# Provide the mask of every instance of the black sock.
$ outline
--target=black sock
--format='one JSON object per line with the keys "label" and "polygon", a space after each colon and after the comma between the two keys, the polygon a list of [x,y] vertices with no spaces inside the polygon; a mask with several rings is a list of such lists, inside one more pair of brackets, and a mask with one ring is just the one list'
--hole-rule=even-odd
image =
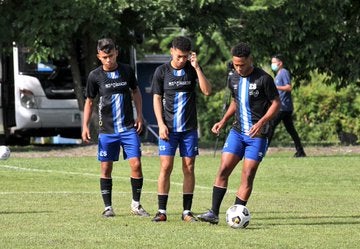
{"label": "black sock", "polygon": [[191,210],[193,197],[193,194],[183,194],[183,210]]}
{"label": "black sock", "polygon": [[143,178],[132,178],[132,177],[130,178],[132,190],[132,196],[133,200],[139,202],[140,200],[141,194],[143,183]]}
{"label": "black sock", "polygon": [[168,198],[168,195],[159,195],[158,193],[158,203],[159,209],[164,210],[166,210]]}
{"label": "black sock", "polygon": [[246,206],[247,202],[247,201],[242,200],[236,196],[235,203],[236,204],[237,204],[241,205]]}
{"label": "black sock", "polygon": [[211,210],[217,215],[219,215],[220,206],[224,196],[227,190],[227,188],[222,188],[214,186],[213,188],[212,201],[212,206]]}
{"label": "black sock", "polygon": [[105,207],[111,206],[112,204],[112,179],[104,178],[100,178],[100,186],[101,192]]}

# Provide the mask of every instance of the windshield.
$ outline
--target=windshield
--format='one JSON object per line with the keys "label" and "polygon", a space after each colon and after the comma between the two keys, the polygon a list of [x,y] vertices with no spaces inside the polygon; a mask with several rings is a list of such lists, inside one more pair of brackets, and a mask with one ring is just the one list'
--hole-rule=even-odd
{"label": "windshield", "polygon": [[23,47],[19,47],[18,51],[19,61],[19,73],[23,75],[27,75],[32,76],[38,78],[45,93],[48,98],[62,99],[75,98],[73,80],[71,72],[71,68],[66,58],[58,60],[53,60],[45,62],[35,63],[29,63],[30,49]]}

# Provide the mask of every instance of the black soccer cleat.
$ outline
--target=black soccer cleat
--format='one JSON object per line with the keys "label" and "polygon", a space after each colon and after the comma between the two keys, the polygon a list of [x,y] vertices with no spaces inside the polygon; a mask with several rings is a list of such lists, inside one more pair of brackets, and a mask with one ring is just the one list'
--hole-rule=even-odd
{"label": "black soccer cleat", "polygon": [[306,157],[306,155],[304,151],[299,151],[295,153],[294,156],[294,157],[298,157],[296,158],[301,157]]}
{"label": "black soccer cleat", "polygon": [[208,210],[208,211],[204,213],[197,216],[198,220],[202,221],[203,222],[208,222],[212,224],[218,224],[219,220],[219,217],[215,214],[214,213],[212,210]]}

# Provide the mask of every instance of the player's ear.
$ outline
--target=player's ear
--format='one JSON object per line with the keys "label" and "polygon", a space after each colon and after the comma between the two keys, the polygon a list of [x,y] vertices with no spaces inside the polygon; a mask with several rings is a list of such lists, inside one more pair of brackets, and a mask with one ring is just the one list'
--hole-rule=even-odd
{"label": "player's ear", "polygon": [[173,55],[174,49],[172,48],[174,47],[170,47],[170,53],[172,57]]}

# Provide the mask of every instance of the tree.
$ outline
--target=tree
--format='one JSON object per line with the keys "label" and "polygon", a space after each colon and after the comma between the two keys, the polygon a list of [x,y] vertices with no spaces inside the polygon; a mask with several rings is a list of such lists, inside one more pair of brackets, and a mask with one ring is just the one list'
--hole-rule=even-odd
{"label": "tree", "polygon": [[338,89],[357,81],[359,84],[360,74],[360,70],[359,66],[360,62],[358,41],[360,40],[360,2],[355,0],[315,0],[310,2],[298,0],[286,0],[278,2],[274,5],[267,8],[262,8],[255,11],[246,12],[244,24],[244,29],[240,30],[242,34],[252,45],[256,50],[257,55],[263,60],[269,63],[269,59],[272,54],[281,52],[285,55],[287,67],[290,68],[297,83],[309,81],[310,77],[310,72],[317,71],[328,76],[327,82],[336,82]]}

